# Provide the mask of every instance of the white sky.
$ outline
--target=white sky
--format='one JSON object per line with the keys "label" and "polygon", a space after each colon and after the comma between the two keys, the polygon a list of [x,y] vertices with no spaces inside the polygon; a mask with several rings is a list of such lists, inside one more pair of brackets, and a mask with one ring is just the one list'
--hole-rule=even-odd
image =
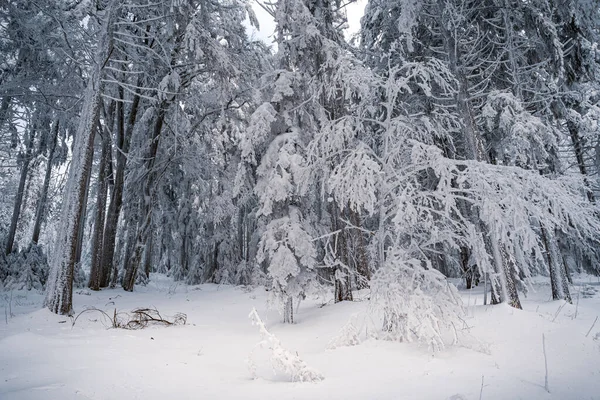
{"label": "white sky", "polygon": [[[273,40],[272,36],[275,26],[274,22],[270,15],[257,4],[253,2],[252,6],[260,25],[260,30],[257,30],[251,27],[248,21],[246,21],[250,34],[256,38],[262,40],[268,44],[273,44]],[[358,0],[346,6],[349,28],[345,33],[346,37],[350,37],[359,31],[360,27],[360,19],[363,15],[367,0]]]}

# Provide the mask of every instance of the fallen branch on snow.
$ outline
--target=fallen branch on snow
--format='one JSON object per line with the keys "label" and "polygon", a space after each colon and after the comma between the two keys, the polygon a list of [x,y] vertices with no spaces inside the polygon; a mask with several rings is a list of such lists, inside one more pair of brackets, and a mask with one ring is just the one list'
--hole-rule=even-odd
{"label": "fallen branch on snow", "polygon": [[90,307],[82,311],[75,317],[71,317],[72,328],[80,316],[85,313],[90,312],[99,312],[108,320],[110,324],[109,328],[135,330],[142,329],[152,325],[172,326],[173,325],[185,325],[187,321],[187,316],[183,313],[176,313],[170,320],[161,316],[158,310],[149,308],[141,308],[135,309],[129,313],[123,312],[118,312],[115,308],[112,316],[103,310],[94,307]]}

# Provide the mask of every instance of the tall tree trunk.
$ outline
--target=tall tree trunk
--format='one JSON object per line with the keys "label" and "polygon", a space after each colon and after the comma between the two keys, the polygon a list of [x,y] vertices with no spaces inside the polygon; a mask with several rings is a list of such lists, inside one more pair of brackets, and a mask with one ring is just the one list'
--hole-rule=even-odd
{"label": "tall tree trunk", "polygon": [[58,138],[59,126],[59,120],[57,120],[53,126],[49,146],[48,160],[47,162],[43,185],[37,207],[36,212],[35,220],[31,242],[34,244],[38,243],[41,230],[41,226],[45,216],[47,205],[47,201],[48,193],[51,177],[54,156]]}
{"label": "tall tree trunk", "polygon": [[87,218],[87,207],[89,196],[89,190],[91,179],[92,166],[93,162],[94,148],[92,150],[90,165],[86,171],[85,190],[83,200],[80,204],[81,208],[79,212],[81,220],[79,224],[78,232],[77,233],[76,246],[75,265],[76,267],[80,265],[83,248],[83,241],[85,234],[85,226]]}
{"label": "tall tree trunk", "polygon": [[34,124],[28,131],[29,133],[26,138],[25,148],[25,152],[21,154],[22,158],[22,162],[20,170],[20,179],[15,198],[12,216],[5,248],[5,254],[7,255],[11,253],[13,249],[16,232],[22,205],[29,167],[33,153],[34,141],[36,133],[36,128]]}
{"label": "tall tree trunk", "polygon": [[[116,130],[116,171],[114,177],[114,183],[109,208],[106,217],[101,264],[102,268],[101,287],[107,287],[111,280],[111,271],[116,270],[116,263],[114,259],[118,225],[120,215],[123,202],[124,181],[125,171],[130,144],[130,140],[137,117],[140,101],[140,96],[136,94],[133,99],[126,126],[124,124],[124,111],[123,102],[117,102],[117,108],[116,113],[117,117]],[[120,87],[119,92],[120,99],[123,99],[123,89]]]}
{"label": "tall tree trunk", "polygon": [[285,303],[284,308],[284,318],[283,322],[293,324],[294,322],[293,297],[289,296],[288,296]]}
{"label": "tall tree trunk", "polygon": [[334,235],[333,253],[335,257],[335,261],[336,265],[334,271],[334,302],[353,301],[351,287],[351,273],[349,263],[349,250],[347,245],[346,234],[343,223],[341,220],[341,211],[335,199],[329,205],[332,224],[331,228],[333,232],[340,231]]}
{"label": "tall tree trunk", "polygon": [[105,131],[102,138],[102,150],[97,183],[97,191],[96,212],[92,242],[92,249],[90,275],[88,287],[93,290],[100,290],[102,275],[102,244],[106,210],[106,206],[108,186],[108,181],[110,154],[110,139],[107,132]]}
{"label": "tall tree trunk", "polygon": [[153,232],[150,232],[148,237],[146,246],[144,254],[144,260],[143,265],[144,275],[146,279],[150,279],[150,274],[152,270],[152,256],[153,250],[154,236]]}
{"label": "tall tree trunk", "polygon": [[369,267],[365,237],[361,230],[362,226],[360,215],[357,211],[354,211],[349,207],[350,218],[352,223],[356,228],[356,232],[354,236],[355,240],[356,252],[355,256],[357,264],[356,268],[357,276],[357,289],[364,289],[369,287],[369,282],[371,279],[371,272]]}
{"label": "tall tree trunk", "polygon": [[590,187],[590,184],[588,180],[589,173],[588,172],[588,168],[585,162],[584,147],[583,139],[581,137],[579,133],[579,128],[575,122],[568,120],[567,122],[567,126],[572,143],[576,160],[580,174],[583,176],[584,184],[586,188],[586,193],[588,198],[590,202],[595,202],[595,197],[593,192]]}
{"label": "tall tree trunk", "polygon": [[110,55],[112,45],[111,34],[113,15],[116,0],[112,0],[103,12],[103,31],[100,35],[94,69],[89,77],[73,148],[73,157],[68,176],[62,207],[60,228],[55,245],[55,253],[51,260],[51,271],[48,281],[45,305],[53,312],[60,314],[72,314],[72,298],[74,270],[76,260],[78,232],[83,219],[82,206],[87,190],[86,180],[92,165],[94,138],[100,107],[101,97],[101,75],[102,69]]}
{"label": "tall tree trunk", "polygon": [[[474,118],[473,108],[470,102],[469,82],[461,63],[461,51],[453,32],[448,30],[449,25],[444,16],[446,10],[444,1],[438,0],[441,19],[440,24],[443,30],[444,45],[448,56],[448,67],[457,80],[458,90],[455,96],[455,101],[458,113],[462,122],[462,130],[463,150],[465,158],[482,162],[490,162],[489,156],[485,150],[485,145]],[[468,216],[479,230],[484,238],[488,252],[494,256],[495,272],[499,275],[502,293],[498,293],[498,287],[494,285],[494,281],[492,278],[492,303],[499,301],[507,301],[512,307],[521,308],[514,276],[514,266],[510,260],[505,245],[494,241],[493,227],[486,226],[480,218],[477,210],[470,212]]]}
{"label": "tall tree trunk", "polygon": [[12,98],[11,96],[4,96],[1,103],[0,104],[0,128],[3,128],[2,127],[7,120],[9,115],[9,109]]}
{"label": "tall tree trunk", "polygon": [[147,175],[145,179],[143,192],[142,219],[138,230],[136,243],[131,260],[125,272],[122,284],[125,291],[132,291],[137,277],[137,272],[141,264],[143,252],[145,248],[148,237],[150,233],[152,217],[152,207],[156,174],[154,167],[160,140],[160,136],[164,122],[165,114],[164,103],[159,108],[157,118],[154,125],[149,151],[146,160],[146,167]]}
{"label": "tall tree trunk", "polygon": [[[133,218],[129,218],[127,223],[126,234],[126,239],[121,242],[124,249],[122,249],[123,253],[123,262],[122,271],[127,271],[132,258],[136,241],[138,226],[138,222]],[[114,261],[113,266],[113,271],[110,284],[111,288],[115,288],[119,277],[118,263]]]}
{"label": "tall tree trunk", "polygon": [[541,226],[541,234],[546,250],[546,254],[548,261],[548,265],[550,277],[552,295],[554,300],[565,300],[572,304],[572,301],[568,285],[568,282],[565,269],[562,262],[559,259],[559,255],[554,236],[545,228]]}

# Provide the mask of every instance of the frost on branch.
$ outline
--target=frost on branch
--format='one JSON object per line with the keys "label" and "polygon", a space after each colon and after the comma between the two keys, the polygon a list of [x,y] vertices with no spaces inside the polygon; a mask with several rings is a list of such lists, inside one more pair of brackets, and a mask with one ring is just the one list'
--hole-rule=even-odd
{"label": "frost on branch", "polygon": [[432,268],[430,262],[425,262],[414,258],[410,258],[402,250],[394,250],[387,258],[383,267],[376,273],[371,282],[371,307],[373,314],[381,318],[384,332],[383,339],[427,344],[433,350],[442,350],[447,343],[447,336],[451,337],[453,341],[457,340],[454,328],[462,323],[460,317],[463,313],[462,304],[455,287],[447,282],[445,277],[438,271]]}
{"label": "frost on branch", "polygon": [[[280,371],[289,376],[292,382],[313,382],[325,379],[320,373],[308,367],[307,364],[296,355],[284,348],[282,346],[278,338],[267,330],[257,311],[253,308],[249,316],[253,324],[257,326],[262,339],[257,345],[270,350],[271,354],[270,359],[274,372]],[[254,351],[252,351],[249,357],[249,367],[254,379],[256,375],[255,365],[252,359]]]}
{"label": "frost on branch", "polygon": [[284,321],[293,323],[293,298],[303,298],[314,277],[314,270],[316,266],[316,249],[300,212],[296,207],[290,207],[288,215],[270,222],[265,229],[258,246],[257,261],[261,263],[268,260],[268,275],[271,280],[273,300],[284,306]]}
{"label": "frost on branch", "polygon": [[356,316],[353,316],[340,330],[335,337],[331,339],[327,346],[328,349],[335,349],[339,347],[355,346],[361,343],[359,329],[356,328]]}

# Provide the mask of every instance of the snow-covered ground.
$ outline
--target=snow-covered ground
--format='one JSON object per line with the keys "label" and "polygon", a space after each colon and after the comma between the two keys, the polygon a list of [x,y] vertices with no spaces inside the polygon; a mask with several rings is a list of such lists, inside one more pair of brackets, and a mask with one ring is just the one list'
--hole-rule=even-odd
{"label": "snow-covered ground", "polygon": [[[41,308],[42,295],[34,292],[0,292],[5,309],[0,311],[0,399],[145,399],[175,400],[186,399],[482,399],[600,399],[600,320],[587,335],[600,311],[600,283],[597,278],[579,277],[572,289],[574,305],[549,300],[549,286],[539,282],[523,301],[523,312],[504,306],[483,306],[481,289],[461,291],[467,312],[466,323],[471,326],[470,335],[462,344],[434,353],[416,344],[367,339],[357,346],[328,349],[328,343],[352,317],[358,328],[369,326],[365,317],[366,301],[336,304],[309,299],[302,303],[294,325],[283,325],[276,311],[266,309],[266,291],[214,285],[188,286],[176,285],[164,277],[156,276],[149,285],[130,293],[115,289],[98,292],[80,291],[73,300],[77,311],[93,305],[112,314],[114,310],[127,311],[140,307],[156,307],[164,317],[183,312],[188,317],[186,326],[152,327],[140,330],[106,329],[100,312],[83,313],[72,328],[70,320]],[[253,380],[248,367],[248,357],[260,339],[258,328],[252,325],[248,315],[255,306],[269,330],[280,339],[281,343],[325,377],[323,381],[311,383],[292,382],[283,374],[273,374],[266,349],[254,349],[258,378]],[[545,373],[542,334],[546,341],[549,393],[544,388]],[[583,285],[588,285],[585,297],[582,292]]]}

